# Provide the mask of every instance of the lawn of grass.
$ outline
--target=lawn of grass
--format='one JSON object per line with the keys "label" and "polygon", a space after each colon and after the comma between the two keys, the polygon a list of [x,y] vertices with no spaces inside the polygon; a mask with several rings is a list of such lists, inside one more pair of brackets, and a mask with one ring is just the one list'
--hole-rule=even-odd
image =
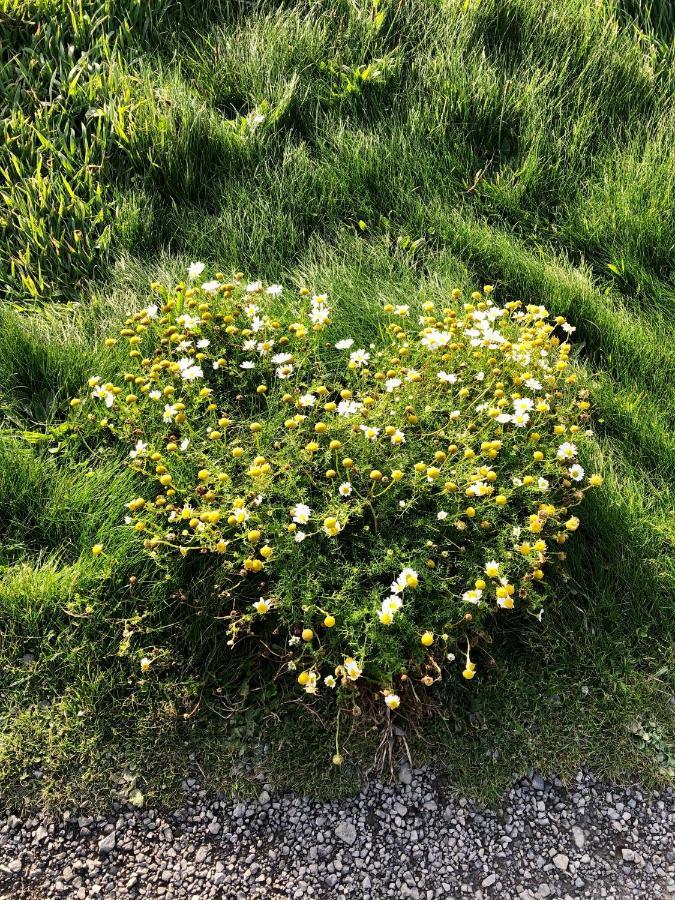
{"label": "lawn of grass", "polygon": [[[675,161],[675,17],[668,3],[615,0],[453,0],[181,3],[164,0],[0,0],[0,530],[0,793],[11,806],[94,802],[139,788],[146,797],[169,799],[189,767],[200,768],[209,784],[244,790],[256,764],[282,784],[323,795],[352,789],[373,759],[380,737],[366,719],[340,714],[346,765],[331,767],[336,712],[323,705],[310,712],[270,682],[263,667],[227,650],[221,624],[196,604],[153,581],[144,556],[121,524],[134,483],[118,457],[74,464],[64,428],[70,402],[103,357],[102,338],[146,301],[149,281],[183,277],[189,262],[329,292],[337,314],[354,336],[368,342],[377,305],[433,290],[495,283],[499,299],[541,303],[576,324],[580,364],[592,387],[597,459],[606,483],[584,503],[583,528],[571,543],[565,581],[543,621],[496,635],[494,670],[471,683],[448,686],[432,716],[406,726],[415,760],[432,759],[454,784],[488,798],[529,767],[570,774],[582,763],[609,777],[671,783],[674,775],[675,463]],[[128,647],[161,643],[172,660],[160,678],[139,679]],[[118,563],[102,572],[90,552],[96,541],[119,548]]]}

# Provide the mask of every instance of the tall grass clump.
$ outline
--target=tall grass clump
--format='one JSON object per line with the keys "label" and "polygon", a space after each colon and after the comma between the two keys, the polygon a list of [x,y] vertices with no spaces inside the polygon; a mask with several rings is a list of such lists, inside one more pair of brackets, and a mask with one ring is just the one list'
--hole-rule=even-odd
{"label": "tall grass clump", "polygon": [[122,63],[133,47],[153,30],[169,4],[95,0],[74,4],[61,0],[5,0],[0,11],[0,193],[0,285],[7,296],[19,302],[75,299],[85,282],[102,272],[111,237],[110,184],[104,173],[111,148],[126,138],[123,125],[125,111],[132,101],[131,81]]}

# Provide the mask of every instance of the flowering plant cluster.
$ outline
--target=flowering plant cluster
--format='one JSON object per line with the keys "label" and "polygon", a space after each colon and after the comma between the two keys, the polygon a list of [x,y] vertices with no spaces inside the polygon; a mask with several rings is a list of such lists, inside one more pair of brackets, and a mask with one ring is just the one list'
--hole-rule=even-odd
{"label": "flowering plant cluster", "polygon": [[457,289],[439,303],[431,300],[384,306],[381,327],[366,346],[334,328],[328,295],[246,281],[242,274],[203,280],[203,264],[194,263],[185,282],[169,287],[154,283],[152,303],[131,316],[108,347],[128,347],[128,371],[111,381],[94,374],[84,395],[72,401],[76,416],[128,444],[128,464],[138,475],[138,496],[130,498],[126,522],[159,565],[168,557],[193,557],[216,574],[229,646],[257,638],[307,693],[314,694],[357,683],[372,686],[391,710],[420,685],[429,686],[453,671],[471,680],[478,670],[485,629],[504,616],[540,615],[547,595],[547,574],[580,521],[572,511],[601,476],[587,476],[578,459],[590,405],[570,362],[572,326],[540,306],[495,302],[490,285],[465,300]]}

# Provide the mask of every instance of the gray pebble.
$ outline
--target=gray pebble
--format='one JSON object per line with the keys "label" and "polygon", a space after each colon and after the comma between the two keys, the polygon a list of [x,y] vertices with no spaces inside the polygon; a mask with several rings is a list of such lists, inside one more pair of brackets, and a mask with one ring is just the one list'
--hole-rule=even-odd
{"label": "gray pebble", "polygon": [[100,853],[109,854],[115,849],[116,843],[116,832],[113,830],[108,834],[101,838],[98,843],[98,848]]}
{"label": "gray pebble", "polygon": [[348,820],[344,820],[338,824],[338,825],[335,829],[335,835],[348,845],[352,845],[355,843],[357,836],[356,828],[352,822]]}

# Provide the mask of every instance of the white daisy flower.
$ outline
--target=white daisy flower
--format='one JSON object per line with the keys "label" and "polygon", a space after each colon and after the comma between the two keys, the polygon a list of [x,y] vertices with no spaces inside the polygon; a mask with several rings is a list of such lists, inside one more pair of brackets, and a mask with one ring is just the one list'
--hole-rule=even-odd
{"label": "white daisy flower", "polygon": [[368,441],[376,441],[379,434],[380,430],[379,428],[373,426],[361,425],[360,427],[362,432]]}
{"label": "white daisy flower", "polygon": [[115,396],[114,392],[105,386],[98,386],[92,393],[92,397],[103,400],[107,408],[111,408],[113,405],[115,400]]}
{"label": "white daisy flower", "polygon": [[352,400],[342,400],[337,407],[337,413],[341,416],[349,416],[354,415],[362,408],[363,404],[360,402]]}
{"label": "white daisy flower", "polygon": [[203,371],[201,367],[197,365],[192,365],[187,368],[181,371],[181,376],[183,380],[189,381],[193,381],[203,377]]}
{"label": "white daisy flower", "polygon": [[330,316],[330,310],[326,307],[314,307],[310,313],[310,319],[314,325],[323,325],[328,323]]}
{"label": "white daisy flower", "polygon": [[421,344],[429,349],[434,350],[440,349],[448,345],[452,340],[452,335],[446,331],[440,331],[432,328],[421,340]]}
{"label": "white daisy flower", "polygon": [[201,323],[200,317],[187,314],[184,314],[178,317],[177,322],[181,327],[188,331],[193,330],[198,327]]}
{"label": "white daisy flower", "polygon": [[343,667],[346,675],[349,680],[355,681],[362,675],[362,669],[356,661],[353,658],[349,657],[345,659]]}
{"label": "white daisy flower", "polygon": [[370,354],[364,349],[358,349],[350,354],[350,362],[357,366],[363,366],[367,364],[370,358]]}
{"label": "white daisy flower", "polygon": [[292,361],[293,357],[291,353],[279,353],[271,357],[271,362],[275,365],[281,365]]}
{"label": "white daisy flower", "polygon": [[556,455],[559,460],[566,460],[574,458],[577,454],[577,447],[573,443],[567,442],[563,442],[559,447]]}
{"label": "white daisy flower", "polygon": [[523,397],[518,399],[514,400],[513,404],[515,412],[529,412],[534,406],[534,402],[531,398]]}
{"label": "white daisy flower", "polygon": [[205,264],[202,262],[194,262],[189,265],[188,271],[188,277],[190,280],[194,280],[200,276],[203,272],[205,268]]}
{"label": "white daisy flower", "polygon": [[147,449],[147,443],[139,440],[136,444],[134,449],[129,453],[130,458],[134,459],[140,457],[144,456]]}
{"label": "white daisy flower", "polygon": [[299,524],[307,524],[311,516],[312,512],[311,508],[305,504],[301,503],[297,503],[291,510],[291,514],[293,521]]}

